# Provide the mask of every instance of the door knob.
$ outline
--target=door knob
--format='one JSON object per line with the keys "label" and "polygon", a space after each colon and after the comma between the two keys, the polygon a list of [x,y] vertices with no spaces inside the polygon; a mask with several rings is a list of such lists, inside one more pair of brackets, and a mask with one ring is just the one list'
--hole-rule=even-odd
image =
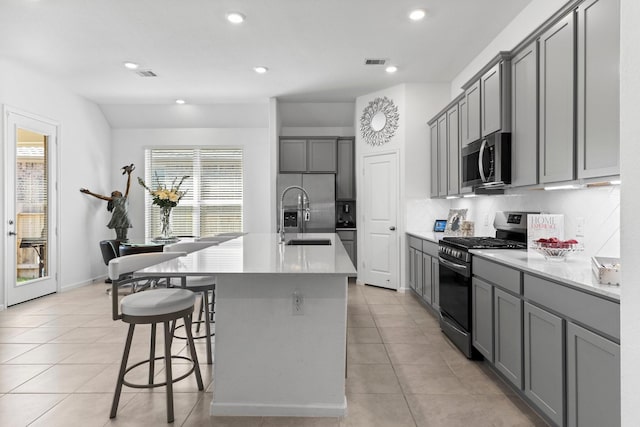
{"label": "door knob", "polygon": [[17,233],[12,231],[10,231],[9,230],[8,235],[11,236],[17,235]]}
{"label": "door knob", "polygon": [[396,227],[395,226],[391,226],[390,225],[389,230],[394,231],[396,230]]}

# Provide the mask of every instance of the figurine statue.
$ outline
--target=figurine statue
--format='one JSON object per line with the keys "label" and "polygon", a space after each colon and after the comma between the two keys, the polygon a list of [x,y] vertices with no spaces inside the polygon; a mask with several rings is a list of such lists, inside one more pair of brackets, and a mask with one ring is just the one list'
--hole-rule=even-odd
{"label": "figurine statue", "polygon": [[131,174],[135,168],[134,164],[122,166],[123,174],[128,174],[125,194],[123,196],[121,192],[116,190],[112,192],[110,196],[106,196],[94,193],[85,188],[81,188],[80,192],[87,194],[108,202],[107,209],[109,212],[113,212],[111,220],[107,225],[107,227],[116,231],[116,238],[121,241],[126,241],[128,240],[127,236],[128,228],[133,228],[128,217],[128,196],[130,188]]}

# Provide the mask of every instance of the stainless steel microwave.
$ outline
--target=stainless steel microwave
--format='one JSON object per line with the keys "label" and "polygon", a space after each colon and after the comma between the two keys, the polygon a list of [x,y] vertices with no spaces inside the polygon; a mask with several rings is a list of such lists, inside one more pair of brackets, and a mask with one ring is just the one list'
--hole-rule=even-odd
{"label": "stainless steel microwave", "polygon": [[501,184],[509,184],[511,181],[511,133],[496,132],[468,145],[462,149],[462,187],[480,188],[485,187],[494,187]]}

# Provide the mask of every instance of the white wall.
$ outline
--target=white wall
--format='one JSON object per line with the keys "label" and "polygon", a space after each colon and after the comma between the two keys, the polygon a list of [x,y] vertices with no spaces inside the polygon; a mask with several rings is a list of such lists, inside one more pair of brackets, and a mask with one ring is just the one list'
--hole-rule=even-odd
{"label": "white wall", "polygon": [[[228,146],[243,147],[244,173],[244,210],[243,227],[245,232],[270,232],[274,221],[270,213],[271,200],[276,198],[272,193],[271,159],[269,128],[256,128],[254,129],[116,129],[112,130],[111,164],[111,179],[115,189],[124,189],[126,181],[119,171],[120,166],[132,163],[136,164],[135,176],[144,176],[144,149],[158,147]],[[144,239],[144,190],[137,182],[137,178],[133,178],[129,201],[130,218],[134,228],[129,230],[129,239]]]}
{"label": "white wall", "polygon": [[640,209],[640,198],[638,192],[638,182],[640,182],[640,169],[637,164],[640,157],[640,145],[637,140],[640,133],[640,108],[638,108],[640,97],[640,51],[637,44],[640,39],[640,27],[638,23],[640,16],[640,3],[636,0],[621,0],[621,74],[620,85],[621,97],[620,101],[621,123],[620,135],[621,145],[621,172],[623,184],[621,190],[621,227],[622,231],[621,248],[622,261],[621,319],[622,407],[622,426],[627,427],[636,426],[640,417],[640,407],[638,403],[638,391],[640,387],[640,318],[640,249],[640,230],[638,216]]}
{"label": "white wall", "polygon": [[462,92],[461,87],[467,81],[501,51],[510,51],[520,42],[524,39],[563,6],[568,0],[532,0],[530,4],[521,11],[480,54],[475,57],[452,81],[451,88],[451,100]]}
{"label": "white wall", "polygon": [[[397,215],[398,255],[398,287],[405,287],[405,236],[407,213],[407,207],[414,198],[428,197],[430,185],[430,162],[429,139],[427,121],[446,105],[449,94],[449,84],[403,84],[356,98],[355,108],[355,125],[359,127],[360,116],[369,103],[378,97],[386,97],[392,100],[398,109],[399,119],[397,132],[386,145],[374,147],[366,143],[359,132],[356,133],[356,175],[358,200],[358,206],[362,206],[363,202],[361,196],[364,191],[363,169],[364,157],[371,154],[396,152],[398,157],[398,197],[399,201]],[[362,263],[366,258],[364,239],[364,226],[362,218],[363,208],[359,208],[357,244],[358,248],[359,271],[361,271]]]}
{"label": "white wall", "polygon": [[280,136],[328,136],[351,137],[355,135],[355,131],[353,126],[354,120],[354,102],[285,102],[279,101],[278,105],[281,122]]}
{"label": "white wall", "polygon": [[[80,187],[99,188],[109,188],[111,163],[110,150],[110,128],[99,108],[94,104],[70,92],[52,79],[24,66],[4,59],[0,59],[0,103],[51,119],[60,124],[59,147],[59,245],[59,282],[64,287],[73,287],[105,274],[105,268],[98,245],[99,240],[111,238],[112,232],[104,226],[109,221],[106,212],[106,203],[92,200],[78,191]],[[0,211],[4,232],[5,212],[4,206]],[[0,246],[0,259],[4,259],[4,245]],[[0,303],[4,303],[4,286]],[[5,141],[3,132],[3,146],[11,141]],[[0,173],[0,181],[4,181],[4,175]],[[105,215],[95,215],[104,211]],[[4,158],[0,164],[4,165]]]}

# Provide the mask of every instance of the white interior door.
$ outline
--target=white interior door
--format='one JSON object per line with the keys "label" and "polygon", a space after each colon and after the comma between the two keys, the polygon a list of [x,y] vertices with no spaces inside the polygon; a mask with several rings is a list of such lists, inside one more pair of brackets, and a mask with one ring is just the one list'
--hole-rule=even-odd
{"label": "white interior door", "polygon": [[365,283],[377,286],[393,289],[398,289],[398,238],[396,228],[398,198],[397,153],[374,155],[364,157],[364,175],[363,179],[364,195],[364,208],[363,212],[364,220],[364,242],[363,279]]}
{"label": "white interior door", "polygon": [[58,131],[56,124],[29,114],[5,108],[5,222],[4,226],[5,246],[5,255],[4,265],[7,306],[56,292],[58,287],[57,280],[57,233],[56,150]]}

